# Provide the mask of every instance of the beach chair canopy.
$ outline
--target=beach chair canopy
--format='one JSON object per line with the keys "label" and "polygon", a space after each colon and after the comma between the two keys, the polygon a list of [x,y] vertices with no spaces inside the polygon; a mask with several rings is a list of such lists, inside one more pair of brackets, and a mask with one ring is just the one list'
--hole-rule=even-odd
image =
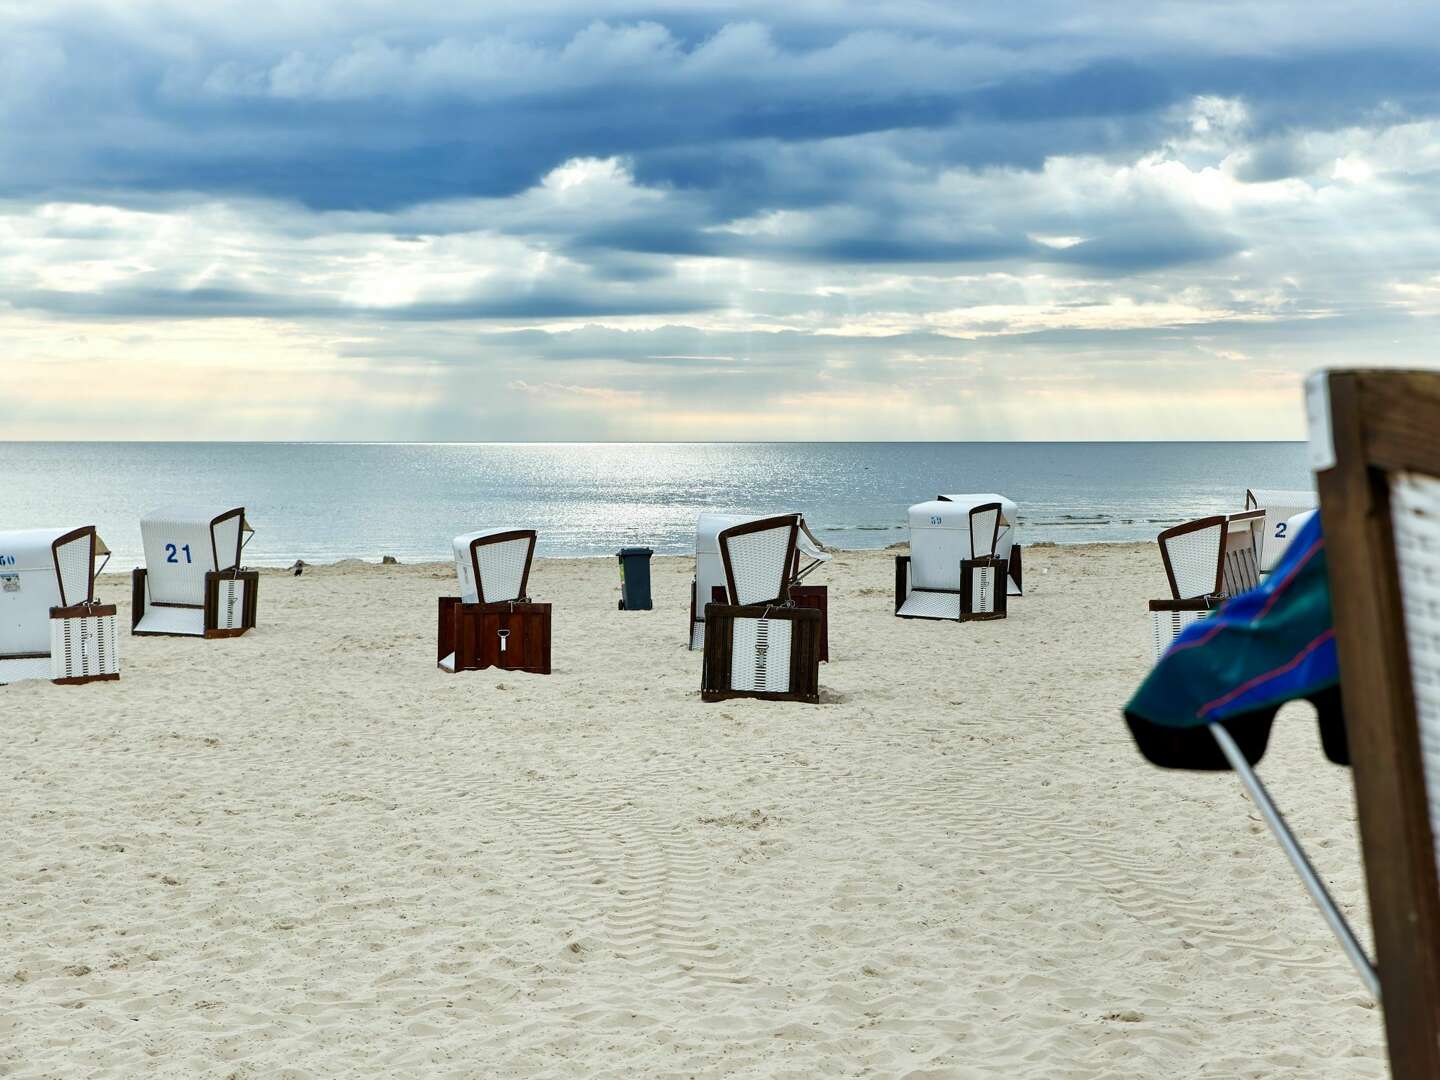
{"label": "beach chair canopy", "polygon": [[238,570],[243,549],[253,532],[243,507],[221,509],[213,507],[173,506],[151,511],[143,516],[140,523],[146,573],[146,585],[150,604],[197,606],[204,604],[205,576],[208,572]]}
{"label": "beach chair canopy", "polygon": [[[709,603],[717,586],[729,590],[720,541],[721,534],[728,530],[762,521],[785,517],[799,519],[787,582],[792,584],[832,557],[809,529],[802,514],[794,512],[753,515],[704,512],[698,515],[696,537],[696,620],[703,620],[704,605]],[[748,550],[756,550],[756,543],[741,544]],[[753,591],[747,583],[746,595]]]}
{"label": "beach chair canopy", "polygon": [[452,544],[462,601],[469,604],[518,602],[528,598],[527,587],[537,536],[536,530],[505,528],[487,528],[455,537]]}
{"label": "beach chair canopy", "polygon": [[51,646],[50,609],[74,607],[93,603],[95,578],[104,564],[97,567],[96,559],[108,559],[109,550],[92,525],[80,527],[46,527],[0,532],[0,655],[49,654]]}
{"label": "beach chair canopy", "polygon": [[1260,570],[1268,574],[1283,555],[1290,541],[1289,519],[1302,512],[1315,509],[1318,504],[1316,492],[1308,489],[1253,489],[1246,490],[1245,503],[1246,509],[1264,509],[1266,514],[1261,531]]}

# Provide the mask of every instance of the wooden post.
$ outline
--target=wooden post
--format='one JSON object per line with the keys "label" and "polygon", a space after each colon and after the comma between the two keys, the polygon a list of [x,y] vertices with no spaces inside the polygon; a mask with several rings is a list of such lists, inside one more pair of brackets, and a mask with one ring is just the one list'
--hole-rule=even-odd
{"label": "wooden post", "polygon": [[[1395,1080],[1434,1080],[1440,1076],[1440,884],[1428,809],[1392,525],[1389,484],[1392,471],[1411,470],[1440,478],[1440,372],[1330,372],[1312,391],[1312,417],[1329,415],[1329,444],[1320,446],[1317,479],[1330,580],[1344,705],[1392,1073]],[[1328,387],[1328,405],[1319,399],[1320,386]]]}

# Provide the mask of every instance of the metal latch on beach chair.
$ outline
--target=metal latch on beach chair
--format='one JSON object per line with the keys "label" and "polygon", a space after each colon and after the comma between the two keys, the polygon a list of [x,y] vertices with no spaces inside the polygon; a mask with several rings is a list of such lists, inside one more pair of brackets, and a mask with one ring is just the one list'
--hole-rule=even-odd
{"label": "metal latch on beach chair", "polygon": [[497,633],[500,643],[499,650],[503,655],[507,650],[507,640],[511,632],[509,629],[498,629]]}

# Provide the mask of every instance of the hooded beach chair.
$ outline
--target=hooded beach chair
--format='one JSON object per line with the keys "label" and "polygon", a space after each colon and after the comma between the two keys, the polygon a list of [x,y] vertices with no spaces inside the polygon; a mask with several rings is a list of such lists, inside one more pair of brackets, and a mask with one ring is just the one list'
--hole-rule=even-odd
{"label": "hooded beach chair", "polygon": [[551,605],[532,602],[527,591],[537,537],[536,530],[491,528],[460,535],[452,540],[452,552],[461,595],[439,598],[438,667],[450,673],[494,667],[549,675],[551,660]]}
{"label": "hooded beach chair", "polygon": [[198,636],[207,639],[239,636],[255,626],[258,595],[258,572],[240,567],[243,550],[253,534],[243,507],[220,510],[203,507],[171,507],[148,512],[139,522],[146,565],[132,574],[132,635]]}
{"label": "hooded beach chair", "polygon": [[1246,592],[1260,584],[1259,546],[1265,511],[1249,510],[1227,515],[1211,515],[1162,530],[1157,539],[1171,597],[1149,601],[1154,645],[1157,658],[1190,625],[1208,616],[1225,598]]}
{"label": "hooded beach chair", "polygon": [[[696,537],[696,569],[692,582],[689,627],[689,649],[703,649],[705,638],[705,608],[716,600],[729,601],[728,582],[720,544],[721,533],[732,527],[767,519],[765,515],[746,515],[706,512],[698,515]],[[821,647],[821,662],[828,660],[828,636],[826,632],[828,600],[825,586],[802,585],[803,580],[831,556],[809,528],[802,515],[798,515],[799,525],[787,583],[787,597],[794,605],[814,607],[822,612]]]}
{"label": "hooded beach chair", "polygon": [[1317,507],[1317,496],[1313,491],[1296,489],[1246,489],[1245,503],[1246,509],[1264,509],[1265,517],[1261,530],[1260,573],[1268,573],[1284,554],[1290,539],[1288,519]]}
{"label": "hooded beach chair", "polygon": [[27,679],[49,679],[57,683],[70,684],[119,679],[115,606],[100,604],[95,597],[95,580],[111,554],[92,525],[78,528],[35,528],[0,533],[0,685]]}
{"label": "hooded beach chair", "polygon": [[792,513],[732,523],[719,531],[716,538],[725,579],[725,603],[711,602],[704,607],[705,630],[702,675],[702,700],[712,701],[741,697],[818,702],[818,673],[822,612],[813,607],[795,605],[791,597],[803,518]]}
{"label": "hooded beach chair", "polygon": [[[1207,625],[1188,630],[1170,648],[1127,706],[1126,717],[1140,750],[1151,762],[1168,768],[1234,769],[1371,994],[1382,1004],[1392,1075],[1398,1080],[1440,1078],[1440,372],[1359,371],[1322,373],[1307,381],[1312,463],[1318,476],[1319,515],[1302,524],[1263,585],[1224,605]],[[1331,762],[1351,765],[1375,948],[1374,961],[1368,956],[1253,769],[1264,753],[1277,708],[1300,697],[1317,706],[1322,748]]]}
{"label": "hooded beach chair", "polygon": [[[1007,617],[1006,597],[1019,583],[1019,545],[1014,543],[1014,504],[1000,495],[947,495],[909,507],[910,555],[896,556],[895,614],[900,617],[962,621]],[[1002,538],[1011,544],[1002,555]]]}

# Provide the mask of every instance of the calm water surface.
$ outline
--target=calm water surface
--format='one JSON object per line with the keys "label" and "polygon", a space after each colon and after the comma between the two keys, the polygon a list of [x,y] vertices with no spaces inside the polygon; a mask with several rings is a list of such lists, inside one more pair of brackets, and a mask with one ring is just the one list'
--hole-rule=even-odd
{"label": "calm water surface", "polygon": [[485,525],[537,527],[542,555],[611,556],[621,545],[645,545],[665,554],[693,552],[695,517],[702,510],[800,510],[826,542],[849,548],[880,548],[904,539],[904,508],[942,492],[999,491],[1019,502],[1023,541],[1081,542],[1150,539],[1167,524],[1202,514],[1241,508],[1246,487],[1311,487],[1303,443],[891,443],[433,444],[285,443],[0,443],[0,528],[96,523],[123,567],[140,562],[139,514],[158,505],[197,502],[246,506],[257,531],[245,558],[253,566],[393,555],[405,561],[447,559],[449,537]]}

